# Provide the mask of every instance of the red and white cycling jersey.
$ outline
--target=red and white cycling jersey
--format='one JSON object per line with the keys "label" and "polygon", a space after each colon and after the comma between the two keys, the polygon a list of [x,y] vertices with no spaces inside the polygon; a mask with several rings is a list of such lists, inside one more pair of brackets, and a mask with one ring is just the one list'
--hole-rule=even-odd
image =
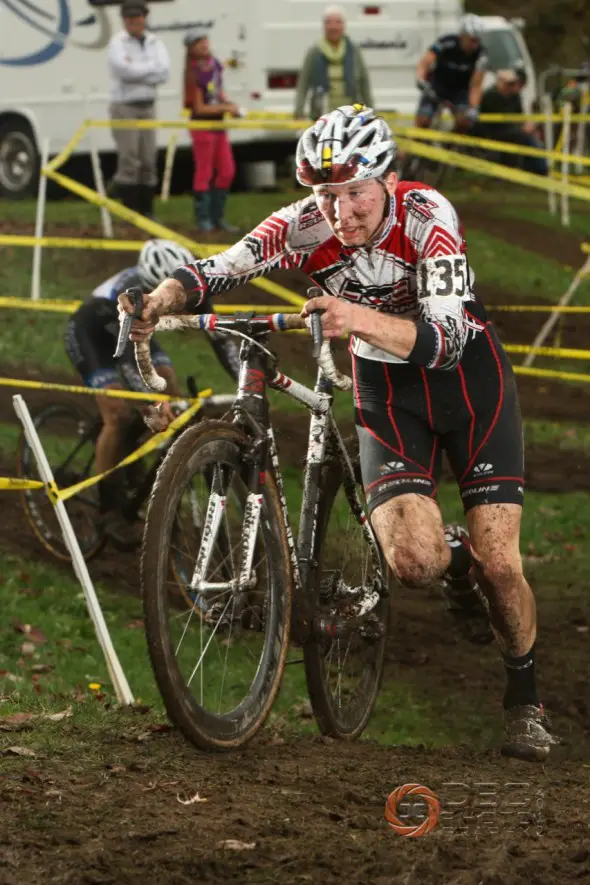
{"label": "red and white cycling jersey", "polygon": [[[318,208],[313,195],[274,213],[240,241],[224,252],[179,269],[172,275],[183,284],[188,294],[186,310],[199,306],[205,294],[219,294],[276,270],[300,269],[327,293],[376,310],[414,320],[418,325],[420,358],[408,360],[429,368],[452,369],[459,363],[466,343],[484,329],[485,321],[472,312],[478,313],[471,285],[473,277],[466,260],[466,249],[461,225],[455,210],[448,200],[434,189],[416,182],[400,182],[390,204],[389,214],[378,238],[368,248],[344,246],[333,233]],[[395,363],[408,362],[352,336],[352,353],[373,360]]]}

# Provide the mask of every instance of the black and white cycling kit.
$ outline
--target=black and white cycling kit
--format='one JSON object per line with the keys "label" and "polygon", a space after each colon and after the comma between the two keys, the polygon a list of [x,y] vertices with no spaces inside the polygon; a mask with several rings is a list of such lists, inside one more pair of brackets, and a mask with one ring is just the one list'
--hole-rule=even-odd
{"label": "black and white cycling kit", "polygon": [[441,37],[429,48],[436,56],[435,66],[429,77],[429,81],[433,91],[438,98],[438,102],[428,95],[422,95],[418,113],[432,114],[440,102],[446,101],[459,108],[468,106],[468,95],[470,82],[474,71],[486,70],[488,60],[485,51],[481,45],[471,54],[467,53],[462,49],[459,35],[452,34]]}
{"label": "black and white cycling kit", "polygon": [[[132,342],[128,341],[122,357],[116,360],[114,356],[119,329],[117,302],[118,295],[132,287],[140,287],[144,293],[151,291],[142,284],[137,267],[131,267],[106,280],[95,289],[90,298],[85,301],[71,318],[65,332],[65,351],[88,387],[103,388],[123,382],[128,389],[144,392],[149,390],[142,380],[137,369]],[[220,362],[232,377],[237,380],[239,369],[239,351],[233,340],[211,333],[208,337]],[[153,365],[158,366],[172,366],[171,360],[153,336],[150,342]],[[200,308],[200,312],[213,312],[210,302],[207,298]]]}
{"label": "black and white cycling kit", "polygon": [[204,300],[276,270],[299,268],[327,293],[383,313],[413,320],[417,326],[417,342],[406,361],[352,336],[350,347],[353,365],[355,410],[363,479],[370,510],[392,497],[411,492],[434,497],[441,470],[441,452],[445,450],[459,485],[465,509],[484,503],[523,502],[523,451],[521,421],[513,372],[484,308],[472,292],[473,276],[468,264],[462,226],[452,205],[436,190],[414,182],[401,182],[389,204],[389,210],[380,233],[369,248],[345,246],[333,235],[312,196],[274,213],[241,241],[219,255],[179,269],[172,275],[182,283],[188,294],[185,312],[201,311]]}

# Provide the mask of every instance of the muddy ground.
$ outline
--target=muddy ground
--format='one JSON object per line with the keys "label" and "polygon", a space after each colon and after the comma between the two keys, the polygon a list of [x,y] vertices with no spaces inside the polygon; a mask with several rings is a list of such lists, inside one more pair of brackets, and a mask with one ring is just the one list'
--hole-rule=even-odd
{"label": "muddy ground", "polygon": [[[87,740],[65,723],[62,743],[50,757],[0,757],[0,885],[43,882],[67,885],[120,885],[149,882],[174,885],[230,881],[240,883],[350,883],[354,885],[548,885],[590,881],[590,846],[587,824],[590,709],[587,684],[590,612],[584,588],[573,588],[565,575],[568,597],[540,592],[539,672],[545,703],[564,742],[544,767],[502,759],[495,748],[476,753],[466,745],[436,751],[408,747],[383,748],[366,741],[344,746],[319,738],[289,739],[270,727],[246,750],[227,756],[204,756],[190,747],[174,732],[144,732],[136,714],[115,714],[111,728],[95,737],[87,762],[69,750],[68,738]],[[487,697],[499,716],[503,677],[495,649],[470,646],[457,636],[435,596],[400,589],[397,595],[385,678],[406,679],[440,705],[452,708],[454,696]],[[443,811],[438,825],[428,837],[408,840],[387,829],[383,807],[389,791],[404,783],[422,783],[437,792]],[[527,486],[547,491],[590,489],[590,459],[581,454],[564,456],[556,448],[538,446],[527,449]],[[584,388],[519,377],[523,414],[553,420],[578,420],[590,411],[590,393]],[[539,227],[501,220],[501,235],[541,254],[575,255],[577,239]],[[3,542],[24,557],[49,557],[31,537],[15,494],[3,498]],[[124,591],[138,593],[136,557],[106,552],[91,563],[92,576]],[[283,415],[278,426],[282,458],[297,462],[304,454],[305,428],[300,419]],[[494,314],[503,341],[528,343],[540,323],[538,316]],[[277,337],[273,345],[290,369],[308,357],[308,344],[302,336]],[[570,346],[586,346],[586,318],[567,324],[563,342]],[[492,213],[478,213],[466,223],[500,234]],[[0,389],[0,421],[13,420],[10,389]],[[479,292],[488,304],[512,300],[514,293]],[[45,394],[26,392],[27,401],[33,412],[48,401]],[[269,298],[250,286],[243,299],[264,304]],[[0,455],[0,472],[12,472],[12,452]],[[18,744],[18,735],[0,734],[0,748]],[[590,542],[590,529],[579,526],[578,543]],[[197,793],[208,802],[180,803]],[[338,362],[346,366],[346,350],[339,347]],[[300,289],[304,281],[277,279]],[[0,374],[20,374],[5,365]]]}

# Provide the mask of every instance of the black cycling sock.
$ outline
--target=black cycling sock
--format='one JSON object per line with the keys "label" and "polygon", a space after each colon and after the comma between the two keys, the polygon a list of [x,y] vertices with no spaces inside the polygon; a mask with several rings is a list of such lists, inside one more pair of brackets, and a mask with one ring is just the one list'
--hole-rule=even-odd
{"label": "black cycling sock", "polygon": [[536,685],[535,666],[535,643],[529,652],[519,657],[512,657],[503,653],[503,658],[506,671],[507,683],[503,703],[504,709],[524,705],[540,706]]}
{"label": "black cycling sock", "polygon": [[473,563],[473,560],[468,547],[463,541],[455,540],[451,543],[447,542],[451,555],[451,561],[447,571],[448,575],[452,578],[462,578],[467,576]]}
{"label": "black cycling sock", "polygon": [[119,497],[119,491],[117,482],[112,477],[108,477],[98,482],[99,498],[99,505],[101,514],[117,509]]}

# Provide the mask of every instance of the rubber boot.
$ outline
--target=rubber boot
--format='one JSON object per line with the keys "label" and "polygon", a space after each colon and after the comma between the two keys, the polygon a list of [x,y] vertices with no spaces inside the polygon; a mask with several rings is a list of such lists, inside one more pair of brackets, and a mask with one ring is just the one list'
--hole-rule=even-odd
{"label": "rubber boot", "polygon": [[228,191],[225,189],[211,189],[211,220],[215,229],[232,234],[239,233],[239,228],[228,223],[224,220],[224,212]]}
{"label": "rubber boot", "polygon": [[153,208],[154,192],[152,186],[143,184],[138,186],[137,190],[138,192],[138,211],[147,218],[153,219]]}
{"label": "rubber boot", "polygon": [[198,229],[202,232],[209,233],[213,230],[213,226],[210,215],[210,209],[211,203],[210,192],[206,191],[204,192],[194,192],[194,204],[195,218]]}
{"label": "rubber boot", "polygon": [[129,209],[135,211],[139,211],[139,200],[140,202],[139,186],[136,185],[118,184],[117,189],[118,194],[124,206]]}

